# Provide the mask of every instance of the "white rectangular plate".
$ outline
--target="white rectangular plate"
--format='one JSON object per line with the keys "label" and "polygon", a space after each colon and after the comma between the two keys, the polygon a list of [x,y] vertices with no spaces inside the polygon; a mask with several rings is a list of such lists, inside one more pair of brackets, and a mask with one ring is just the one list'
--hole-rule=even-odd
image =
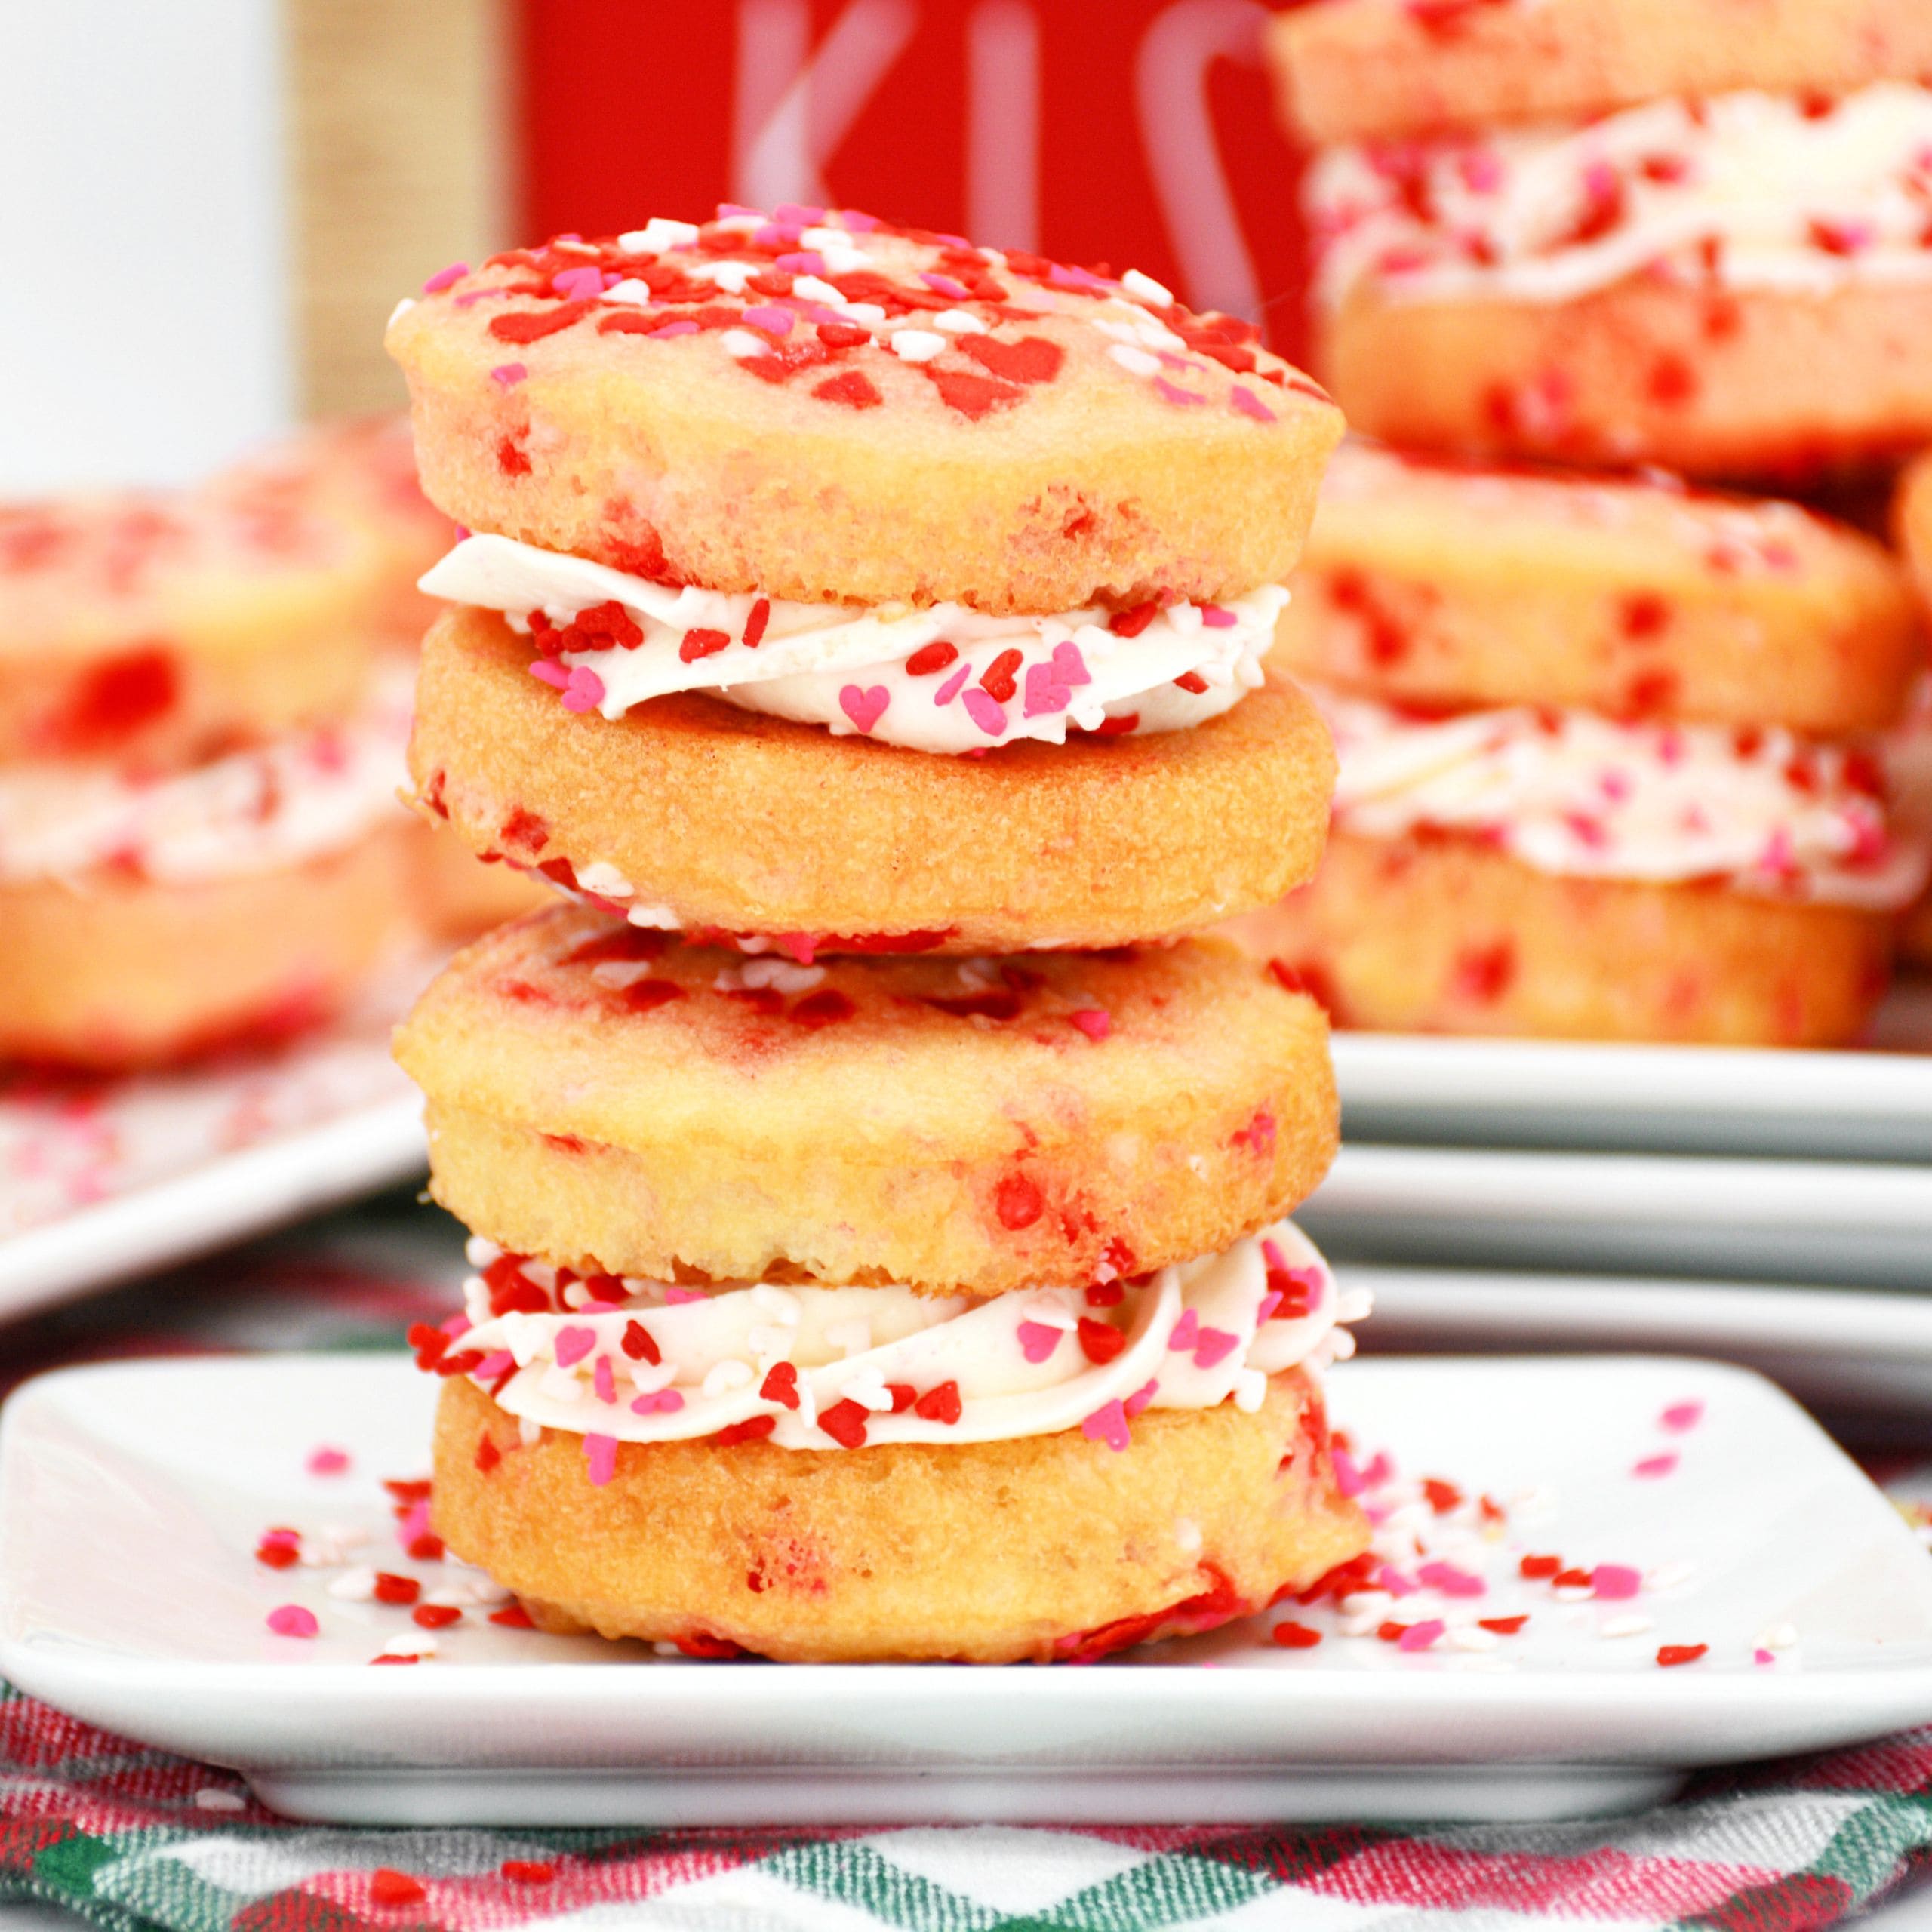
{"label": "white rectangular plate", "polygon": [[1872,1033],[1873,1049],[1832,1052],[1337,1032],[1332,1044],[1348,1135],[1366,1141],[1453,1142],[1896,1160],[1932,1160],[1932,986],[1919,982],[1894,992]]}
{"label": "white rectangular plate", "polygon": [[[1298,1817],[1563,1816],[1654,1802],[1690,1767],[1841,1744],[1932,1720],[1932,1566],[1894,1510],[1789,1398],[1743,1371],[1679,1359],[1377,1360],[1337,1373],[1333,1407],[1361,1451],[1386,1447],[1404,1470],[1520,1501],[1482,1559],[1490,1593],[1449,1614],[1531,1613],[1525,1629],[1487,1651],[1401,1651],[1390,1643],[1343,1635],[1327,1607],[1293,1612],[1331,1632],[1318,1647],[1291,1651],[1266,1641],[1267,1619],[1091,1667],[784,1666],[691,1660],[489,1626],[471,1611],[423,1666],[371,1670],[369,1658],[392,1638],[417,1635],[403,1611],[331,1597],[328,1569],[266,1570],[251,1555],[264,1527],[361,1525],[383,1537],[383,1566],[448,1583],[452,1572],[400,1556],[377,1479],[422,1469],[434,1388],[394,1358],[291,1356],[103,1366],[51,1374],[17,1392],[0,1423],[0,1671],[32,1695],[154,1746],[240,1768],[269,1804],[298,1816],[423,1823],[826,1823],[972,1818],[1198,1822]],[[1515,1574],[1524,1549],[1641,1570],[1650,1586],[1635,1601],[1564,1603]],[[309,1641],[271,1634],[266,1613],[291,1600],[313,1608],[322,1628]],[[325,1442],[352,1453],[350,1474],[310,1475],[306,1460]],[[1703,1662],[1660,1669],[1656,1645],[1706,1643]],[[1794,1625],[1798,1645],[1754,1663],[1763,1632]],[[1701,1423],[1666,1438],[1662,1411],[1701,1403]],[[1679,1464],[1663,1478],[1632,1473],[1666,1439]],[[1653,1620],[1641,1636],[1604,1635],[1605,1620],[1638,1612]]]}
{"label": "white rectangular plate", "polygon": [[1297,1211],[1297,1223],[1335,1257],[1346,1260],[1607,1272],[1692,1272],[1746,1279],[1826,1281],[1925,1289],[1932,1287],[1932,1165],[1347,1143],[1316,1195]]}
{"label": "white rectangular plate", "polygon": [[265,1056],[164,1075],[0,1088],[0,1322],[115,1281],[172,1264],[423,1172],[426,1162],[418,1094],[389,1057],[389,1031],[427,973],[424,961],[403,960],[337,1026]]}

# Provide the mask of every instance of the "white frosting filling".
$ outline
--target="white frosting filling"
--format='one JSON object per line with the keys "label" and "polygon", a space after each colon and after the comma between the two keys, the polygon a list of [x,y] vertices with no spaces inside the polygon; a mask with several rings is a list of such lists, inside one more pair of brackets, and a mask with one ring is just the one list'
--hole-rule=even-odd
{"label": "white frosting filling", "polygon": [[413,670],[402,666],[383,678],[365,709],[344,723],[285,735],[186,770],[148,776],[69,762],[23,763],[0,771],[0,881],[75,880],[106,866],[157,883],[187,884],[279,870],[348,847],[397,811],[398,787],[405,781]]}
{"label": "white frosting filling", "polygon": [[1340,770],[1333,810],[1337,829],[1375,839],[1398,839],[1425,829],[1472,835],[1539,871],[1566,875],[1669,883],[1713,878],[1754,894],[1891,910],[1908,903],[1923,886],[1928,867],[1925,844],[1892,835],[1881,798],[1860,785],[1857,757],[1842,747],[1808,744],[1777,727],[1745,732],[1712,725],[1617,722],[1586,711],[1509,708],[1432,718],[1310,687],[1336,740]]}
{"label": "white frosting filling", "polygon": [[503,612],[518,631],[564,630],[581,613],[617,603],[643,635],[637,643],[565,649],[533,665],[534,673],[556,685],[566,707],[617,718],[632,706],[671,693],[702,689],[735,705],[928,752],[960,753],[1025,738],[1064,743],[1069,728],[1149,733],[1186,728],[1222,713],[1263,681],[1260,663],[1288,592],[1266,585],[1220,607],[1180,603],[1156,612],[1134,636],[1118,635],[1099,607],[1048,615],[988,616],[952,603],[866,608],[812,605],[661,583],[497,536],[469,537],[420,580],[429,595]]}
{"label": "white frosting filling", "polygon": [[[788,1449],[836,1450],[860,1421],[865,1443],[961,1444],[1040,1435],[1076,1428],[1122,1448],[1131,1417],[1143,1407],[1260,1407],[1269,1376],[1297,1365],[1317,1369],[1352,1352],[1353,1337],[1339,1324],[1367,1315],[1367,1297],[1341,1295],[1316,1250],[1284,1221],[1214,1256],[1161,1269],[1143,1285],[1032,1288],[984,1299],[920,1295],[906,1287],[742,1287],[706,1294],[626,1278],[621,1303],[593,1300],[580,1282],[561,1291],[568,1312],[491,1313],[490,1289],[479,1275],[468,1283],[469,1324],[453,1343],[505,1411],[543,1427],[635,1443],[691,1439],[764,1417],[774,1425],[765,1438]],[[1082,1319],[1104,1328],[1118,1352],[1096,1361],[1078,1333]],[[555,1283],[556,1270],[529,1261],[512,1264],[528,1281]],[[486,1268],[499,1257],[488,1243],[472,1242],[472,1261]],[[821,1419],[845,1402],[842,1432],[827,1432]],[[925,1400],[894,1411],[894,1388]]]}
{"label": "white frosting filling", "polygon": [[1365,281],[1386,300],[1437,300],[1489,295],[1529,302],[1564,303],[1642,271],[1737,288],[1822,295],[1852,281],[1917,281],[1932,278],[1932,88],[1886,79],[1829,104],[1757,91],[1654,100],[1582,125],[1546,125],[1420,142],[1372,142],[1328,149],[1312,168],[1303,192],[1319,255],[1318,293],[1332,305]]}

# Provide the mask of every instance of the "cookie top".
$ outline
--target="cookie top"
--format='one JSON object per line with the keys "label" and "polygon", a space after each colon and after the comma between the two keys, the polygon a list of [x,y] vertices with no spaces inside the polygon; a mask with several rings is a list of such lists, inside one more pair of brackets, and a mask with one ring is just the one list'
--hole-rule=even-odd
{"label": "cookie top", "polygon": [[1752,89],[1826,96],[1884,78],[1913,78],[1932,71],[1932,11],[1914,0],[1321,0],[1274,17],[1269,42],[1284,122],[1293,134],[1319,143],[1552,118],[1580,119],[1660,97]]}
{"label": "cookie top", "polygon": [[1284,576],[1300,546],[1322,460],[1341,432],[1340,416],[1315,383],[1260,346],[1249,324],[1189,310],[1145,275],[1112,276],[839,211],[785,206],[771,216],[728,206],[703,226],[661,219],[612,238],[565,237],[438,275],[392,319],[387,342],[410,380],[423,483],[432,500],[465,525],[665,582],[811,602],[955,601],[986,612],[1035,611],[1239,595]]}
{"label": "cookie top", "polygon": [[386,586],[383,547],[366,525],[343,512],[315,466],[290,463],[269,468],[242,468],[192,491],[77,496],[0,506],[0,758],[116,756],[168,759],[312,718],[342,715],[358,703],[369,675],[370,631]]}
{"label": "cookie top", "polygon": [[1887,726],[1899,716],[1924,655],[1903,574],[1881,545],[1790,503],[1693,491],[1671,478],[1617,478],[1446,463],[1353,443],[1337,452],[1278,638],[1274,661],[1300,676],[1362,694],[1423,706],[1574,706],[1616,717],[1786,728],[1816,736],[1841,735]]}
{"label": "cookie top", "polygon": [[397,1032],[396,1057],[428,1095],[436,1195],[478,1232],[513,1251],[661,1280],[789,1278],[991,1294],[1037,1283],[1076,1285],[1222,1250],[1304,1198],[1333,1156],[1336,1119],[1324,1023],[1314,1004],[1223,943],[1195,939],[1163,949],[1005,958],[750,958],[640,931],[586,909],[560,906],[500,929],[457,957]]}

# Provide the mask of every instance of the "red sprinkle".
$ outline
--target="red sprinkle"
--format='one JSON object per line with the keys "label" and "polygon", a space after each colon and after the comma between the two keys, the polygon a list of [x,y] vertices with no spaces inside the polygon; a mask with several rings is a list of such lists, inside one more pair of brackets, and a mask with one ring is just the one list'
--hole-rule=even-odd
{"label": "red sprinkle", "polygon": [[389,1604],[408,1605],[415,1604],[420,1593],[420,1585],[416,1579],[389,1573],[378,1572],[375,1580],[374,1595],[377,1601]]}
{"label": "red sprinkle", "polygon": [[1703,1644],[1668,1644],[1659,1647],[1655,1660],[1660,1667],[1672,1667],[1693,1663],[1708,1654],[1709,1645]]}
{"label": "red sprinkle", "polygon": [[928,1391],[913,1404],[914,1412],[928,1420],[947,1425],[958,1423],[962,1413],[961,1397],[958,1382],[949,1380]]}
{"label": "red sprinkle", "polygon": [[557,1875],[555,1865],[550,1862],[512,1859],[503,1861],[500,1869],[502,1877],[514,1883],[535,1885],[548,1885],[554,1881]]}
{"label": "red sprinkle", "polygon": [[912,654],[906,661],[904,668],[907,675],[919,677],[935,674],[954,663],[959,655],[956,646],[943,638],[928,643]]}
{"label": "red sprinkle", "polygon": [[868,377],[857,370],[845,370],[817,383],[811,392],[819,399],[861,410],[878,405],[883,400],[880,392]]}
{"label": "red sprinkle", "polygon": [[490,1614],[488,1621],[491,1623],[503,1627],[524,1629],[534,1629],[535,1626],[528,1614],[520,1604],[512,1603]]}
{"label": "red sprinkle", "polygon": [[1150,600],[1112,616],[1108,623],[1109,630],[1116,635],[1131,638],[1139,635],[1149,626],[1159,613],[1160,606],[1158,601]]}
{"label": "red sprinkle", "polygon": [[501,1453],[488,1432],[480,1433],[474,1459],[474,1465],[479,1472],[486,1475],[497,1467],[502,1460]]}
{"label": "red sprinkle", "polygon": [[626,1356],[632,1360],[641,1360],[654,1365],[661,1364],[661,1352],[652,1335],[639,1321],[632,1320],[628,1321],[620,1340],[620,1348]]}
{"label": "red sprinkle", "polygon": [[1017,690],[1017,674],[1023,660],[1023,654],[1015,648],[999,652],[980,679],[980,688],[998,703],[1004,703],[1013,699]]}
{"label": "red sprinkle", "polygon": [[709,1440],[712,1447],[730,1447],[771,1436],[777,1426],[777,1419],[769,1415],[758,1415],[744,1419],[714,1432]]}
{"label": "red sprinkle", "polygon": [[689,663],[713,655],[727,648],[731,641],[728,633],[717,629],[700,628],[686,632],[680,645],[679,653],[681,661]]}
{"label": "red sprinkle", "polygon": [[447,1627],[461,1620],[462,1614],[460,1609],[453,1606],[420,1604],[412,1611],[412,1620],[420,1627],[432,1629]]}
{"label": "red sprinkle", "polygon": [[1272,1641],[1282,1647],[1294,1649],[1305,1649],[1314,1647],[1322,1641],[1322,1633],[1318,1630],[1294,1621],[1287,1621],[1276,1626],[1272,1632]]}
{"label": "red sprinkle", "polygon": [[1514,1635],[1520,1632],[1529,1620],[1527,1614],[1506,1617],[1478,1620],[1478,1626],[1500,1635]]}
{"label": "red sprinkle", "polygon": [[1016,1232],[1034,1224],[1044,1211],[1044,1198],[1039,1187],[1026,1175],[1017,1174],[1004,1177],[995,1189],[994,1204],[998,1218],[1004,1228]]}
{"label": "red sprinkle", "polygon": [[1532,1555],[1524,1556],[1519,1564],[1519,1572],[1525,1579],[1546,1579],[1555,1577],[1564,1567],[1561,1558],[1557,1555]]}
{"label": "red sprinkle", "polygon": [[1124,1349],[1128,1339],[1124,1331],[1084,1316],[1078,1320],[1077,1334],[1080,1346],[1088,1358],[1098,1366],[1114,1360]]}
{"label": "red sprinkle", "polygon": [[371,1902],[380,1906],[397,1906],[418,1903],[426,1898],[426,1888],[419,1880],[391,1868],[379,1867],[371,1875],[370,1889]]}
{"label": "red sprinkle", "polygon": [[798,1374],[795,1365],[788,1361],[775,1363],[768,1371],[758,1391],[761,1399],[776,1402],[795,1411],[799,1406]]}
{"label": "red sprinkle", "polygon": [[771,605],[768,599],[761,596],[755,603],[749,614],[742,641],[746,648],[756,648],[761,641],[768,626],[771,613]]}
{"label": "red sprinkle", "polygon": [[823,1431],[847,1448],[855,1448],[865,1444],[869,1411],[851,1398],[844,1398],[820,1413],[818,1423]]}

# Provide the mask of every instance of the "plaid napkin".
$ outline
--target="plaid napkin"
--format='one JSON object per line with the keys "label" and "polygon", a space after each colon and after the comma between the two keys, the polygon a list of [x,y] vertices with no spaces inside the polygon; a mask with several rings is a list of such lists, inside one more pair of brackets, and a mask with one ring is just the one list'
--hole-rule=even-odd
{"label": "plaid napkin", "polygon": [[[1842,1752],[1699,1777],[1678,1802],[1636,1817],[1577,1823],[1472,1826],[973,1827],[644,1831],[335,1829],[290,1823],[258,1807],[235,1775],[146,1749],[0,1687],[0,1897],[55,1903],[115,1932],[416,1932],[518,1927],[570,1919],[592,1932],[621,1927],[691,1932],[1166,1932],[1166,1928],[1340,1928],[1412,1932],[1454,1918],[1459,1930],[1543,1922],[1734,1932],[1806,1932],[1838,1924],[1932,1864],[1932,1730]],[[9,1331],[10,1372],[82,1358],[222,1348],[390,1346],[407,1321],[443,1312],[463,1263],[451,1226],[391,1203],[146,1287],[120,1291]],[[1900,1494],[1923,1494],[1922,1471],[1903,1476]]]}

